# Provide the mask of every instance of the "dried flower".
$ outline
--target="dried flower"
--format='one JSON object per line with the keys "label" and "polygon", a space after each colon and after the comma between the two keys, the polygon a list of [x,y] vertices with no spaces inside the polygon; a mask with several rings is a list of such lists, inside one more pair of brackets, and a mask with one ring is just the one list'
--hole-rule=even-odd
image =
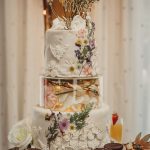
{"label": "dried flower", "polygon": [[77,128],[75,126],[72,122],[70,125],[70,130],[73,131]]}
{"label": "dried flower", "polygon": [[85,75],[91,75],[92,73],[92,67],[89,65],[87,64],[83,67],[83,71]]}
{"label": "dried flower", "polygon": [[70,66],[69,69],[69,70],[72,74],[75,70],[74,66]]}
{"label": "dried flower", "polygon": [[29,119],[24,119],[26,120],[23,120],[14,125],[10,132],[9,131],[8,139],[11,144],[15,147],[19,147],[20,150],[24,150],[25,149],[31,144],[32,140],[32,136],[31,131],[32,133],[30,121]]}
{"label": "dried flower", "polygon": [[88,44],[88,40],[86,39],[82,42],[86,45]]}
{"label": "dried flower", "polygon": [[81,39],[77,39],[76,43],[75,44],[75,45],[80,47],[82,44],[82,40]]}
{"label": "dried flower", "polygon": [[68,129],[70,121],[69,123],[69,120],[66,118],[63,119],[63,120],[59,122],[59,127],[62,132],[63,132]]}
{"label": "dried flower", "polygon": [[89,41],[89,44],[91,49],[95,49],[95,39],[93,39]]}

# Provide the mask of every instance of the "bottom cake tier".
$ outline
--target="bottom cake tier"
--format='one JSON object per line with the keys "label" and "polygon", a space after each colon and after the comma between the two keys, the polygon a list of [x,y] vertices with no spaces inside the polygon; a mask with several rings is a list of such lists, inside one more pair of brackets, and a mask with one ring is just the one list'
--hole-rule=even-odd
{"label": "bottom cake tier", "polygon": [[[100,148],[104,146],[104,144],[108,143],[109,141],[108,131],[107,127],[109,112],[109,108],[107,105],[103,104],[101,108],[97,109],[92,109],[89,114],[87,120],[86,118],[85,124],[81,129],[77,130],[75,129],[74,125],[69,122],[66,118],[73,116],[77,116],[72,114],[74,113],[66,112],[61,113],[57,112],[53,112],[59,119],[60,115],[63,119],[64,118],[59,126],[62,130],[61,134],[57,132],[56,125],[57,127],[57,121],[55,117],[52,120],[52,112],[48,109],[43,108],[39,107],[34,107],[33,117],[32,122],[33,127],[35,130],[34,144],[35,146],[45,150],[47,149],[48,141],[53,141],[49,143],[50,149],[51,150],[92,150],[96,148]],[[50,134],[47,132],[52,132]],[[52,125],[50,128],[50,124]],[[52,133],[54,131],[56,132]]]}

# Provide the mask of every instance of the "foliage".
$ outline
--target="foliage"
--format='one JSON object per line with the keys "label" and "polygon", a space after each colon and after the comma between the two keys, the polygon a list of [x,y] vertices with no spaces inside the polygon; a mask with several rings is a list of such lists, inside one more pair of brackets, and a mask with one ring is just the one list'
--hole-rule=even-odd
{"label": "foliage", "polygon": [[91,104],[87,105],[80,113],[75,113],[72,115],[71,115],[70,119],[70,123],[74,123],[76,127],[77,130],[79,130],[83,128],[86,124],[85,120],[88,116],[89,118],[89,112],[92,110],[93,104]]}
{"label": "foliage", "polygon": [[51,142],[55,141],[55,140],[59,135],[63,136],[65,132],[65,131],[66,130],[69,129],[67,125],[65,128],[65,130],[63,130],[62,131],[62,126],[61,128],[60,124],[63,125],[62,123],[66,123],[63,120],[67,121],[71,127],[72,126],[75,125],[75,129],[78,130],[82,129],[86,124],[86,119],[89,115],[89,112],[92,110],[93,104],[89,104],[79,113],[74,113],[73,115],[69,116],[68,120],[67,118],[63,118],[62,114],[60,113],[56,114],[52,112],[52,114],[50,115],[47,114],[45,117],[45,120],[50,122],[46,135],[47,140],[47,144],[50,150],[50,146]]}
{"label": "foliage", "polygon": [[[50,119],[48,119],[53,121],[52,124],[49,125],[48,130],[46,134],[47,142],[47,144],[49,147],[50,150],[50,143],[55,140],[58,135],[59,131],[58,130],[58,122],[54,113],[53,112],[51,116],[49,116]],[[48,115],[47,114],[45,118],[48,118]]]}

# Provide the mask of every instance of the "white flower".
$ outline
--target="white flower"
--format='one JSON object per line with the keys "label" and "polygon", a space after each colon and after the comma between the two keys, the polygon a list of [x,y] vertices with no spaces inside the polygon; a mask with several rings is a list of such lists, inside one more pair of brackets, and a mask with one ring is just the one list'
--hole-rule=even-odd
{"label": "white flower", "polygon": [[97,139],[100,140],[104,139],[103,138],[103,135],[100,133],[97,134]]}
{"label": "white flower", "polygon": [[69,134],[67,134],[63,136],[63,140],[66,142],[70,141],[70,137]]}
{"label": "white flower", "polygon": [[56,77],[58,74],[58,66],[56,62],[54,61],[50,61],[47,66],[47,70],[46,75],[51,75],[49,76]]}
{"label": "white flower", "polygon": [[87,150],[88,149],[87,145],[87,141],[79,141],[79,148],[82,149],[86,149]]}
{"label": "white flower", "polygon": [[17,147],[21,148],[20,149],[20,150],[24,150],[31,142],[32,140],[31,127],[29,122],[30,121],[26,119],[24,120],[23,120],[19,122],[15,125],[13,127],[9,133],[8,138],[9,141],[12,146]]}
{"label": "white flower", "polygon": [[63,20],[64,19],[59,18],[55,18],[57,19],[54,19],[53,24],[51,28],[53,30],[63,30],[67,29],[66,24]]}
{"label": "white flower", "polygon": [[55,61],[51,60],[52,61],[49,61],[47,65],[47,69],[52,70],[56,68],[57,68],[57,63]]}
{"label": "white flower", "polygon": [[60,70],[61,74],[71,76],[79,75],[80,74],[77,63],[76,61],[69,59],[67,59],[63,65],[62,64]]}
{"label": "white flower", "polygon": [[81,134],[79,139],[82,141],[86,140],[87,136],[86,132],[83,132],[83,134]]}
{"label": "white flower", "polygon": [[94,136],[90,130],[88,133],[88,135],[87,135],[89,140],[93,140],[94,138]]}
{"label": "white flower", "polygon": [[81,16],[77,15],[73,18],[73,21],[71,23],[71,29],[73,30],[77,30],[77,31],[81,29],[85,29],[86,27],[86,22]]}
{"label": "white flower", "polygon": [[88,146],[93,149],[98,148],[100,144],[100,141],[96,140],[98,139],[94,139],[90,141],[88,141]]}
{"label": "white flower", "polygon": [[70,140],[70,146],[76,148],[74,149],[78,149],[78,140]]}
{"label": "white flower", "polygon": [[92,20],[90,15],[88,14],[86,17],[87,20],[91,21]]}
{"label": "white flower", "polygon": [[94,127],[91,129],[93,134],[96,134],[100,131],[95,127]]}

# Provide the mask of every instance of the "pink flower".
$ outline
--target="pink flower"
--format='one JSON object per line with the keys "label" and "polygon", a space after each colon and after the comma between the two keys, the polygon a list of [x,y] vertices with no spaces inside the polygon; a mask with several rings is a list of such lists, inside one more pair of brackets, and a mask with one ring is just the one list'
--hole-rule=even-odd
{"label": "pink flower", "polygon": [[85,75],[91,75],[92,73],[92,67],[91,66],[87,64],[87,66],[86,64],[83,68],[83,71]]}
{"label": "pink flower", "polygon": [[54,108],[55,106],[58,102],[59,101],[57,96],[55,94],[53,89],[51,85],[47,86],[46,84],[45,87],[44,96],[45,102],[45,106],[48,108]]}
{"label": "pink flower", "polygon": [[62,132],[63,132],[68,129],[70,123],[68,119],[66,118],[63,119],[63,120],[59,122],[59,127]]}
{"label": "pink flower", "polygon": [[79,38],[84,38],[85,36],[86,30],[82,29],[78,31],[77,36]]}
{"label": "pink flower", "polygon": [[59,100],[58,99],[56,95],[52,94],[49,95],[48,94],[45,100],[45,103],[46,107],[51,108],[53,108],[54,109]]}

